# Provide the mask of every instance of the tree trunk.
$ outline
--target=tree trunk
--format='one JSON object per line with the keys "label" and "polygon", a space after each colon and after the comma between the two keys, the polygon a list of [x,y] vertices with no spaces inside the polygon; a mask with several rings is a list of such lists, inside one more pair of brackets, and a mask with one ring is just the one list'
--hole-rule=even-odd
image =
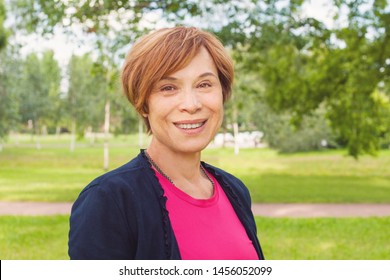
{"label": "tree trunk", "polygon": [[233,123],[234,139],[234,151],[235,155],[238,155],[239,154],[239,150],[238,135],[239,132],[238,127],[238,123],[236,122]]}
{"label": "tree trunk", "polygon": [[20,137],[20,136],[19,132],[15,132],[14,136],[15,134],[15,145],[18,147],[20,143],[19,139]]}
{"label": "tree trunk", "polygon": [[47,127],[46,125],[42,125],[41,130],[41,135],[47,135],[48,134]]}
{"label": "tree trunk", "polygon": [[96,133],[92,130],[91,129],[90,140],[90,146],[94,146],[95,142]]}
{"label": "tree trunk", "polygon": [[71,132],[70,150],[72,152],[74,152],[75,148],[76,132],[76,120],[74,119],[72,119]]}
{"label": "tree trunk", "polygon": [[37,150],[40,150],[41,148],[40,137],[39,126],[37,122],[38,121],[34,121],[34,125],[33,123],[35,133],[36,147]]}
{"label": "tree trunk", "polygon": [[139,119],[139,128],[138,126],[139,130],[138,134],[139,138],[138,136],[139,144],[139,148],[143,148],[143,121],[140,117]]}
{"label": "tree trunk", "polygon": [[234,151],[235,155],[238,155],[239,153],[239,149],[238,136],[239,132],[237,116],[237,110],[235,107],[233,110],[233,124],[234,142]]}
{"label": "tree trunk", "polygon": [[58,124],[56,127],[56,137],[59,138],[60,138],[61,128]]}
{"label": "tree trunk", "polygon": [[104,151],[103,166],[104,170],[108,170],[109,166],[109,138],[110,118],[110,102],[111,101],[107,100],[105,106],[105,111],[104,130]]}
{"label": "tree trunk", "polygon": [[30,137],[31,137],[30,140],[32,143],[34,139],[34,129],[33,120],[31,119],[29,119],[27,124],[28,126],[28,130],[31,132]]}
{"label": "tree trunk", "polygon": [[223,132],[223,137],[222,148],[225,148],[226,146],[226,137],[227,131],[225,126],[224,125],[222,130]]}

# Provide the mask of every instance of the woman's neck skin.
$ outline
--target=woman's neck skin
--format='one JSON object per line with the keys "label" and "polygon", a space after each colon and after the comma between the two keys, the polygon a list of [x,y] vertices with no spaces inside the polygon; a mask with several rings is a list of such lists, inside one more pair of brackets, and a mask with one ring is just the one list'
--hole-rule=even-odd
{"label": "woman's neck skin", "polygon": [[203,173],[200,168],[201,152],[189,153],[182,153],[174,151],[163,145],[159,145],[157,140],[153,138],[147,150],[148,154],[157,165],[173,182],[175,186],[192,197],[199,199],[206,199],[211,197],[214,191],[211,183],[207,177]]}

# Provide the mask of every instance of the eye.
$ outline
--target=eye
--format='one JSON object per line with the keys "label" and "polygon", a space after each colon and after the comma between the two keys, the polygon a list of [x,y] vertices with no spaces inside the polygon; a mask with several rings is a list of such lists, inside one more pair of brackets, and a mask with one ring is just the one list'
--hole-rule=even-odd
{"label": "eye", "polygon": [[168,91],[172,91],[175,90],[175,87],[171,85],[165,85],[167,86],[162,86],[160,89],[160,91],[166,91],[164,92]]}
{"label": "eye", "polygon": [[203,82],[199,84],[199,87],[202,88],[206,88],[211,87],[211,83],[209,82]]}

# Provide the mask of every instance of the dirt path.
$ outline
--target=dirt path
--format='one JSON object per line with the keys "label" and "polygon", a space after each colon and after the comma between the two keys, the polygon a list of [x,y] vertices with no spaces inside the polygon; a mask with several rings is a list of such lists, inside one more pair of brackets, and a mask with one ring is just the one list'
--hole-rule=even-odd
{"label": "dirt path", "polygon": [[23,215],[27,216],[42,215],[50,215],[65,214],[69,214],[71,209],[72,203],[59,203],[37,202],[6,202],[2,201],[0,204],[0,215]]}
{"label": "dirt path", "polygon": [[252,207],[254,214],[258,216],[277,217],[357,217],[390,216],[390,204],[254,204]]}
{"label": "dirt path", "polygon": [[[276,217],[360,217],[383,216],[390,216],[390,204],[254,204],[252,208],[255,216]],[[0,202],[0,215],[24,215],[28,216],[43,215],[69,214],[71,209],[71,203],[57,203],[35,202]]]}

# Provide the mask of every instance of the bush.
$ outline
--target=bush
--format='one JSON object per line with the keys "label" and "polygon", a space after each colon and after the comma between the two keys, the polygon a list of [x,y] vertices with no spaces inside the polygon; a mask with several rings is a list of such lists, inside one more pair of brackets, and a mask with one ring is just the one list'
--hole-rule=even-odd
{"label": "bush", "polygon": [[335,148],[339,146],[336,141],[336,135],[332,131],[326,120],[324,111],[320,109],[313,113],[312,115],[304,117],[301,122],[299,127],[294,126],[291,121],[292,115],[287,113],[279,114],[273,111],[266,104],[260,104],[261,109],[257,110],[256,115],[257,125],[260,130],[264,132],[264,139],[270,147],[274,148],[283,153],[290,153]]}

